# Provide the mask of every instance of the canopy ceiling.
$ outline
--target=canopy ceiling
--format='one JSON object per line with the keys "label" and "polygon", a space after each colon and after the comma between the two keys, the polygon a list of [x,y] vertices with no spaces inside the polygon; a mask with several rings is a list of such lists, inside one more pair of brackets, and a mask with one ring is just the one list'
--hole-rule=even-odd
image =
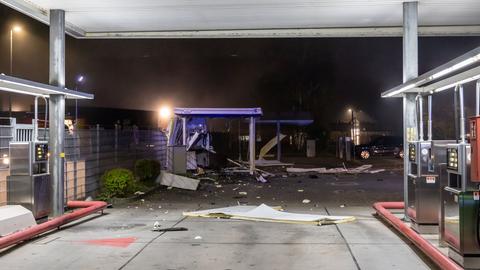
{"label": "canopy ceiling", "polygon": [[[105,0],[83,0],[79,1],[51,0],[0,0],[4,4],[48,24],[48,9],[62,9],[66,11],[67,31],[70,35],[80,38],[136,38],[203,37],[317,37],[380,36],[400,36],[402,21],[402,0],[231,0]],[[480,0],[419,0],[419,34],[424,35],[480,35]]]}

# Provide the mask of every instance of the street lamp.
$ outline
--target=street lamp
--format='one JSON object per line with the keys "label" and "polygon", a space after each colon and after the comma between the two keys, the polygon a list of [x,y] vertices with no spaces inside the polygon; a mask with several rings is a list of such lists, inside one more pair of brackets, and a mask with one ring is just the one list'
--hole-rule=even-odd
{"label": "street lamp", "polygon": [[[75,83],[75,88],[73,89],[77,90],[79,86],[80,85],[84,83],[85,79],[86,78],[82,75],[80,75],[76,78]],[[77,129],[78,117],[78,99],[75,99],[75,122],[74,126],[76,130]]]}
{"label": "street lamp", "polygon": [[[13,76],[13,37],[14,33],[18,33],[22,31],[22,29],[20,26],[16,25],[14,25],[10,30],[10,76]],[[10,92],[8,97],[9,103],[9,117],[13,116],[12,115],[12,107],[11,94]]]}
{"label": "street lamp", "polygon": [[348,108],[347,112],[351,113],[351,134],[352,138],[353,152],[353,158],[355,159],[355,149],[356,141],[355,143],[356,138],[355,123],[354,114],[354,110],[352,108]]}
{"label": "street lamp", "polygon": [[354,114],[354,110],[352,108],[348,108],[347,112],[351,113],[351,121],[352,133],[351,131],[352,139],[353,143],[355,144],[355,127]]}
{"label": "street lamp", "polygon": [[160,117],[165,120],[169,119],[171,116],[171,108],[168,106],[163,106],[160,108],[159,115]]}

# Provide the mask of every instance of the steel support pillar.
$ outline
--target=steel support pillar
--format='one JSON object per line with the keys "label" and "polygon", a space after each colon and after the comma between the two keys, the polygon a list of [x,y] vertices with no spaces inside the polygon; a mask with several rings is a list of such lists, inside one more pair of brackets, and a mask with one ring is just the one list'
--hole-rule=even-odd
{"label": "steel support pillar", "polygon": [[[416,2],[404,2],[403,5],[403,83],[418,76],[418,3]],[[404,172],[404,191],[405,213],[405,220],[409,220],[407,213],[408,205],[408,142],[417,139],[417,128],[415,108],[415,93],[406,93],[403,98],[403,122]]]}
{"label": "steel support pillar", "polygon": [[255,123],[255,119],[254,117],[250,117],[249,128],[249,162],[250,168],[249,166],[250,174],[252,175],[254,174],[255,168],[255,144],[256,140]]}
{"label": "steel support pillar", "polygon": [[182,143],[185,147],[187,144],[187,132],[186,117],[182,117]]}
{"label": "steel support pillar", "polygon": [[[65,95],[50,95],[49,100],[49,140],[50,162],[50,168],[52,188],[52,197],[51,201],[52,205],[52,217],[61,216],[64,212],[64,160],[65,156],[64,149],[64,139]],[[50,29],[49,52],[49,83],[54,86],[65,87],[65,12],[62,10],[50,10]]]}
{"label": "steel support pillar", "polygon": [[276,126],[276,131],[277,149],[277,160],[280,161],[281,159],[281,126],[280,121],[277,121]]}

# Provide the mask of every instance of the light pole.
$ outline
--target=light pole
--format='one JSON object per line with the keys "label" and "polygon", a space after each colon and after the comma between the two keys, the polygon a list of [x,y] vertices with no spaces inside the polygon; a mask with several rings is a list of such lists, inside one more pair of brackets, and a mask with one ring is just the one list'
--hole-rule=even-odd
{"label": "light pole", "polygon": [[351,107],[350,109],[349,107],[348,112],[352,113],[351,114],[351,131],[352,141],[353,159],[355,159],[355,141],[356,137],[355,124],[354,111]]}
{"label": "light pole", "polygon": [[[75,81],[75,90],[78,90],[78,87],[79,85],[84,83],[85,79],[86,78],[82,75],[79,75]],[[78,117],[78,99],[75,99],[75,122],[74,126],[76,130],[77,129]]]}
{"label": "light pole", "polygon": [[[21,27],[17,25],[15,26],[13,26],[10,30],[10,76],[13,76],[13,37],[14,33],[18,33],[22,31]],[[8,97],[9,107],[9,117],[13,116],[12,115],[12,107],[11,94],[10,92]]]}

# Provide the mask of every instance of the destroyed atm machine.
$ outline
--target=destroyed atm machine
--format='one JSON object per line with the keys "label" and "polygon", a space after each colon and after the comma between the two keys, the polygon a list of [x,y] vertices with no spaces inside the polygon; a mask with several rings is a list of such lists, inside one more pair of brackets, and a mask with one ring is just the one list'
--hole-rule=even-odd
{"label": "destroyed atm machine", "polygon": [[470,143],[467,142],[465,131],[465,119],[463,89],[461,85],[455,87],[455,126],[457,143],[447,145],[447,166],[448,184],[444,189],[442,196],[442,212],[443,214],[441,222],[443,223],[442,237],[449,246],[448,256],[467,269],[480,269],[480,173],[479,169],[480,163],[480,137],[480,126],[479,103],[479,84],[477,81],[477,116],[470,118]]}
{"label": "destroyed atm machine", "polygon": [[[10,153],[10,174],[7,178],[7,201],[9,205],[21,205],[30,210],[36,220],[47,218],[51,209],[50,203],[51,193],[51,189],[48,156],[48,142],[46,139],[46,128],[45,126],[43,140],[38,140],[38,96],[35,99],[35,118],[33,122],[33,128],[31,140],[27,141],[14,141],[9,143]],[[45,109],[45,118],[48,116],[46,104]]]}
{"label": "destroyed atm machine", "polygon": [[412,228],[418,232],[429,234],[438,233],[439,215],[440,203],[438,175],[434,173],[432,157],[432,114],[431,110],[432,106],[432,96],[428,95],[428,139],[424,141],[424,135],[423,128],[424,124],[423,119],[423,96],[418,95],[416,99],[416,116],[419,129],[416,141],[410,141],[408,145],[408,206],[407,213],[412,223]]}

